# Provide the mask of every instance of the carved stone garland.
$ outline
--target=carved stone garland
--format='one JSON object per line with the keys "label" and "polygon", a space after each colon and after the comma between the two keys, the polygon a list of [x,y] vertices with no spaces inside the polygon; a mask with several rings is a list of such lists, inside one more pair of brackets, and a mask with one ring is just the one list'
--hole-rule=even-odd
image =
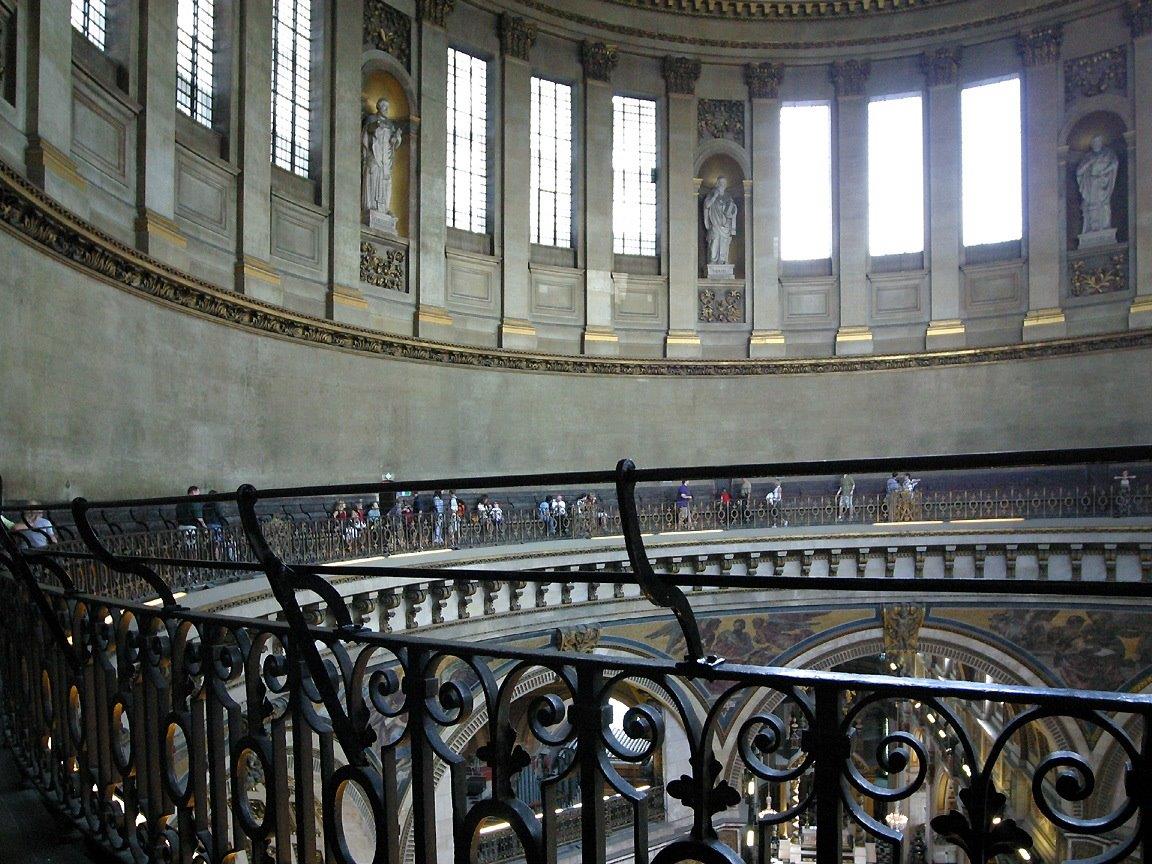
{"label": "carved stone garland", "polygon": [[701,99],[698,104],[698,136],[701,141],[712,139],[727,139],[745,146],[745,127],[744,102],[737,100]]}
{"label": "carved stone garland", "polygon": [[1082,259],[1073,261],[1070,266],[1071,286],[1071,294],[1076,297],[1099,295],[1124,291],[1127,287],[1127,255],[1123,251],[1112,255],[1104,266],[1092,268],[1092,261]]}
{"label": "carved stone garland", "polygon": [[698,321],[709,323],[744,323],[743,288],[736,287],[725,290],[719,290],[711,288],[700,289],[698,293]]}
{"label": "carved stone garland", "polygon": [[525,61],[530,61],[530,53],[537,37],[537,28],[536,24],[522,17],[502,14],[499,20],[499,35],[503,54]]}
{"label": "carved stone garland", "polygon": [[1054,63],[1059,60],[1063,37],[1063,26],[1058,24],[1050,26],[1038,28],[1021,33],[1017,38],[1017,50],[1025,66],[1030,67]]}
{"label": "carved stone garland", "polygon": [[411,49],[411,22],[407,15],[393,8],[381,0],[366,0],[364,12],[364,43],[394,56],[406,69],[410,69]]}
{"label": "carved stone garland", "polygon": [[1064,65],[1065,97],[1065,104],[1068,105],[1081,98],[1090,98],[1108,92],[1113,92],[1123,96],[1127,96],[1127,46],[1118,46],[1101,52],[1067,61]]}
{"label": "carved stone garland", "polygon": [[407,286],[404,276],[404,266],[405,254],[402,249],[385,248],[382,255],[374,243],[362,242],[360,248],[360,274],[361,280],[375,286],[397,291],[403,293],[407,293]]}

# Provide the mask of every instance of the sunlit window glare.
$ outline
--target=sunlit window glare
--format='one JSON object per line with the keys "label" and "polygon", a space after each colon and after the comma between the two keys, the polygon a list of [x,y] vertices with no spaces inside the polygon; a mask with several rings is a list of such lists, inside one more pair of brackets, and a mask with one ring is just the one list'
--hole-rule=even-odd
{"label": "sunlit window glare", "polygon": [[868,150],[869,254],[875,256],[919,252],[923,250],[924,233],[923,125],[921,96],[916,95],[870,101],[868,108]]}
{"label": "sunlit window glare", "polygon": [[614,251],[618,254],[655,256],[656,252],[656,185],[654,173],[656,166],[656,103],[650,100],[616,95],[613,99],[614,117],[613,146],[613,170],[614,176],[613,219]]}
{"label": "sunlit window glare", "polygon": [[446,209],[448,226],[470,232],[485,233],[487,228],[487,64],[484,60],[454,49],[448,49],[447,114],[447,174]]}
{"label": "sunlit window glare", "polygon": [[1022,180],[1020,82],[1018,78],[965,88],[961,93],[962,195],[962,229],[964,246],[970,246],[1019,240],[1022,236]]}
{"label": "sunlit window glare", "polygon": [[831,111],[828,104],[797,104],[781,106],[781,228],[780,251],[782,260],[805,260],[829,258],[832,253]]}
{"label": "sunlit window glare", "polygon": [[198,122],[208,126],[212,126],[214,14],[214,0],[180,0],[178,5],[177,28],[177,91],[176,96],[178,109]]}
{"label": "sunlit window glare", "polygon": [[104,50],[107,22],[107,5],[106,0],[72,0],[71,7],[71,25],[99,49]]}
{"label": "sunlit window glare", "polygon": [[309,170],[311,74],[311,0],[273,0],[272,107],[272,160],[275,165],[302,176],[308,176]]}
{"label": "sunlit window glare", "polygon": [[571,248],[572,198],[572,87],[533,76],[531,83],[531,128],[530,233],[532,243]]}

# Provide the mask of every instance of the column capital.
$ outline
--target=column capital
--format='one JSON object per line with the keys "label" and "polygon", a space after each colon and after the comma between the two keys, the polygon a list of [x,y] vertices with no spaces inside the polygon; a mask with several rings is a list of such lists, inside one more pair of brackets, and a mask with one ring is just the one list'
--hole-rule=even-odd
{"label": "column capital", "polygon": [[837,97],[859,96],[863,94],[865,85],[870,74],[870,60],[851,60],[832,62],[830,69],[830,79],[833,85]]}
{"label": "column capital", "polygon": [[921,54],[919,64],[926,81],[927,87],[932,87],[944,85],[953,85],[957,82],[959,64],[962,52],[960,46],[946,46]]}
{"label": "column capital", "polygon": [[1016,44],[1017,50],[1026,68],[1055,63],[1060,59],[1063,36],[1063,24],[1056,24],[1022,32],[1017,37]]}
{"label": "column capital", "polygon": [[504,13],[499,16],[499,35],[502,53],[507,56],[528,62],[530,58],[530,53],[537,37],[537,26],[534,22],[519,16],[514,16]]}
{"label": "column capital", "polygon": [[581,46],[581,62],[587,79],[597,81],[610,82],[612,73],[618,62],[618,53],[615,46],[610,46],[602,42],[594,42],[584,41]]}
{"label": "column capital", "polygon": [[662,74],[669,94],[694,95],[696,82],[701,72],[701,61],[681,56],[664,56],[662,63]]}
{"label": "column capital", "polygon": [[447,19],[454,9],[455,0],[418,0],[418,15],[421,20],[439,27],[444,27]]}
{"label": "column capital", "polygon": [[744,79],[750,99],[777,99],[784,72],[784,65],[770,62],[749,63],[744,66]]}
{"label": "column capital", "polygon": [[1135,39],[1152,34],[1152,0],[1128,0],[1127,6],[1125,10],[1125,18],[1131,33],[1132,38]]}

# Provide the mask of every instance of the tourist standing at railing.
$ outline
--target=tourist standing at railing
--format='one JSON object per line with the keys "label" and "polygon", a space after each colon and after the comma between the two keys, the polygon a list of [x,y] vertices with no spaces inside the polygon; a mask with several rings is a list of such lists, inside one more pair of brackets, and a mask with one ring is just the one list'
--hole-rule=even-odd
{"label": "tourist standing at railing", "polygon": [[438,544],[443,543],[445,502],[442,496],[442,490],[436,490],[433,495],[432,503],[434,514],[434,530],[433,543]]}
{"label": "tourist standing at railing", "polygon": [[845,473],[841,479],[837,495],[838,506],[837,507],[837,522],[846,516],[850,520],[854,519],[854,509],[853,496],[855,484],[854,478],[849,474]]}
{"label": "tourist standing at railing", "polygon": [[556,525],[556,530],[559,534],[564,535],[569,533],[569,522],[567,508],[567,504],[562,495],[557,495],[554,499],[554,517]]}
{"label": "tourist standing at railing", "polygon": [[[176,520],[183,544],[188,551],[193,551],[197,543],[198,532],[202,530],[207,531],[207,525],[204,519],[204,506],[199,502],[185,501],[176,506]],[[202,493],[198,486],[193,485],[188,487],[186,495],[191,496],[198,496]]]}
{"label": "tourist standing at railing", "polygon": [[782,518],[783,511],[782,494],[782,485],[779,479],[774,481],[774,488],[766,495],[766,501],[769,511],[769,523],[771,527],[787,526],[788,522]]}
{"label": "tourist standing at railing", "polygon": [[682,480],[676,495],[677,526],[689,530],[693,527],[692,520],[691,504],[693,497],[690,491],[688,481]]}
{"label": "tourist standing at railing", "polygon": [[493,500],[490,506],[490,510],[489,514],[491,519],[495,536],[498,540],[502,536],[504,523],[504,513],[499,501]]}
{"label": "tourist standing at railing", "polygon": [[378,525],[381,522],[382,516],[380,508],[380,502],[374,499],[371,503],[367,512],[367,521],[370,526]]}
{"label": "tourist standing at railing", "polygon": [[448,510],[448,532],[447,541],[448,545],[454,548],[458,545],[461,522],[460,503],[454,491],[450,490],[447,504]]}
{"label": "tourist standing at railing", "polygon": [[1132,474],[1125,468],[1121,474],[1114,477],[1117,482],[1117,493],[1115,499],[1114,515],[1118,517],[1131,515],[1132,504],[1131,493],[1131,485],[1136,476]]}
{"label": "tourist standing at railing", "polygon": [[749,478],[743,478],[740,482],[740,492],[741,504],[745,510],[750,509],[753,490],[752,483]]}
{"label": "tourist standing at railing", "polygon": [[21,521],[14,524],[13,529],[19,532],[32,548],[44,548],[51,543],[57,543],[57,538],[54,528],[50,520],[44,515],[44,511],[38,508],[36,500],[28,503],[28,509],[23,512]]}

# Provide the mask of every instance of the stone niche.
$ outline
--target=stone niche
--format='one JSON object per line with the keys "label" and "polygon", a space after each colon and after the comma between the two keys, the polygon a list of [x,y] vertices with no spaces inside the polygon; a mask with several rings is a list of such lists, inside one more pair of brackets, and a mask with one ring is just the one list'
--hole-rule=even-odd
{"label": "stone niche", "polygon": [[745,279],[745,254],[748,220],[745,193],[744,172],[738,161],[731,154],[720,152],[708,157],[700,167],[699,174],[700,183],[696,205],[696,215],[698,226],[698,244],[699,278],[708,279],[708,244],[703,215],[703,203],[721,175],[727,178],[727,189],[737,206],[737,226],[735,235],[732,239],[728,259],[733,266],[733,279],[741,280]]}
{"label": "stone niche", "polygon": [[[1067,295],[1084,300],[1128,292],[1129,287],[1129,259],[1128,250],[1129,228],[1129,157],[1125,122],[1111,111],[1095,111],[1084,116],[1073,127],[1066,138],[1065,193],[1067,268]],[[1116,157],[1115,180],[1110,197],[1110,226],[1104,230],[1093,230],[1085,224],[1083,200],[1077,176],[1078,168],[1093,153],[1093,141],[1099,137],[1103,151],[1111,151]]]}
{"label": "stone niche", "polygon": [[[409,121],[411,111],[409,98],[405,86],[389,71],[371,62],[366,64],[362,74],[362,92],[361,119],[376,113],[377,102],[383,97],[389,101],[388,117],[400,126],[402,133],[402,140],[393,157],[392,185],[390,210],[396,219],[395,232],[383,232],[405,238],[410,236],[409,216],[411,211],[410,202],[413,164],[412,153],[414,129]],[[364,213],[365,225],[369,214]],[[363,166],[360,177],[363,183]],[[361,137],[364,130],[361,124]]]}

